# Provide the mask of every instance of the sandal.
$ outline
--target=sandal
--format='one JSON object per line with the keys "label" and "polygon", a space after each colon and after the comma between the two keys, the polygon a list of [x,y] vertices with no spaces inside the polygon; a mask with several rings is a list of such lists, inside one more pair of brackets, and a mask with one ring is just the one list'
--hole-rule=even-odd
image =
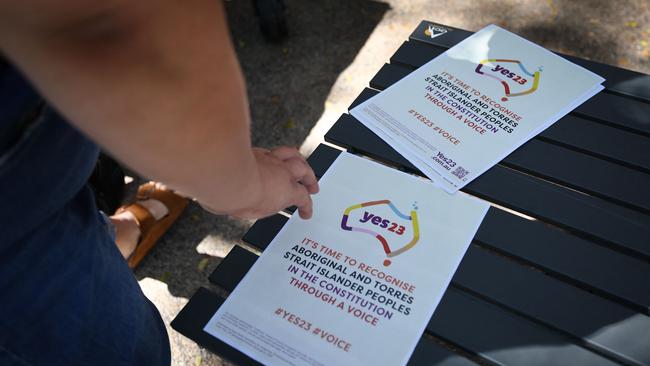
{"label": "sandal", "polygon": [[136,202],[121,207],[115,212],[118,213],[128,211],[133,214],[140,229],[140,238],[136,247],[127,260],[128,266],[132,269],[136,268],[139,264],[155,245],[160,238],[178,218],[187,206],[188,202],[186,198],[182,197],[170,190],[158,188],[155,182],[150,182],[140,186],[135,199],[141,201],[151,199],[159,200],[167,209],[169,213],[157,221],[148,209]]}

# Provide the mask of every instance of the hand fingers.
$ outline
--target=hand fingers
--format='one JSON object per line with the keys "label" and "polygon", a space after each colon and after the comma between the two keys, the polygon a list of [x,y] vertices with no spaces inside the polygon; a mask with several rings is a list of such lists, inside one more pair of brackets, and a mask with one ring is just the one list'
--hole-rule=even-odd
{"label": "hand fingers", "polygon": [[306,162],[305,160],[300,158],[295,157],[284,161],[285,165],[289,170],[293,178],[298,181],[302,183],[307,189],[309,193],[314,194],[318,192],[318,182],[313,170]]}
{"label": "hand fingers", "polygon": [[293,194],[295,202],[295,205],[298,209],[299,214],[302,219],[311,219],[313,212],[313,205],[311,197],[305,186],[294,182],[293,187]]}
{"label": "hand fingers", "polygon": [[[295,168],[297,164],[295,161],[300,161],[306,166],[310,173],[305,179],[301,179],[303,177],[294,175],[294,177],[307,187],[309,193],[314,194],[318,193],[319,187],[313,171],[309,165],[306,160],[299,152],[297,148],[290,147],[286,146],[282,146],[274,149],[271,151],[271,155],[281,160],[285,161],[290,161],[294,168]],[[293,170],[303,171],[303,168]],[[311,178],[313,175],[313,179]]]}
{"label": "hand fingers", "polygon": [[308,219],[312,217],[313,211],[312,200],[310,194],[316,194],[319,189],[317,180],[312,168],[308,164],[305,159],[300,153],[297,148],[283,146],[271,150],[269,154],[279,160],[283,161],[284,165],[289,171],[293,179],[301,184],[296,183],[293,185],[294,191],[293,193],[295,201],[295,205],[298,209],[299,216],[303,219]]}
{"label": "hand fingers", "polygon": [[273,149],[270,152],[271,155],[281,160],[287,160],[293,158],[299,158],[305,160],[303,156],[302,156],[297,148],[285,146],[281,146]]}

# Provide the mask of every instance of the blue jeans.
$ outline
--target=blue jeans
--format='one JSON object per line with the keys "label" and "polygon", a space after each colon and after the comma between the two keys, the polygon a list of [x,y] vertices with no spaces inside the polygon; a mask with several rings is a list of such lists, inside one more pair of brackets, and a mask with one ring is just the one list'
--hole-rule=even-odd
{"label": "blue jeans", "polygon": [[98,148],[45,104],[19,73],[0,61],[0,365],[122,365],[145,364],[149,366],[170,364],[169,342],[163,321],[154,305],[146,298],[111,237],[106,223],[96,207],[92,191],[86,184],[98,157]]}

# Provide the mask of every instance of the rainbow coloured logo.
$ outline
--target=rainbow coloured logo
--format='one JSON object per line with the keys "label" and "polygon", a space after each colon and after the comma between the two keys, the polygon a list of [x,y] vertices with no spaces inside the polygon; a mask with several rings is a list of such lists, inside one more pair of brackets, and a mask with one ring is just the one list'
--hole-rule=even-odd
{"label": "rainbow coloured logo", "polygon": [[[378,240],[388,258],[383,261],[383,266],[389,266],[391,262],[390,258],[394,257],[403,253],[414,247],[419,240],[420,235],[416,204],[413,205],[410,215],[406,215],[399,211],[390,200],[381,200],[362,203],[350,206],[344,211],[341,223],[341,228],[348,231],[364,233],[370,235]],[[395,215],[400,218],[411,222],[413,238],[406,244],[399,249],[393,250],[385,236],[378,232],[364,227],[354,226],[349,222],[350,213],[355,210],[380,205],[387,205]],[[389,225],[383,225],[378,222],[377,227],[383,227],[400,235],[399,231],[390,230]],[[400,226],[403,234],[404,227]]]}
{"label": "rainbow coloured logo", "polygon": [[[541,67],[533,73],[529,72],[519,60],[503,59],[485,59],[478,64],[475,70],[475,72],[483,76],[492,78],[500,82],[504,89],[504,97],[501,98],[502,101],[507,101],[509,97],[523,96],[535,92],[539,86],[540,75],[542,71]],[[515,85],[526,85],[531,81],[526,78],[532,78],[531,87],[521,92],[512,92],[509,82]],[[521,75],[498,64],[511,63],[516,64],[521,71]],[[482,68],[488,64],[497,64],[492,70],[488,67],[486,71]]]}

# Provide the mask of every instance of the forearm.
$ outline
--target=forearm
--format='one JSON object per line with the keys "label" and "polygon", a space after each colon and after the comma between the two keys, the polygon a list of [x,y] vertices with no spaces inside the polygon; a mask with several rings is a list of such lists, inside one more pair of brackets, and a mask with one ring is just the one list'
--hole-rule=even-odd
{"label": "forearm", "polygon": [[[219,0],[177,2],[135,2],[127,5],[115,4],[115,8],[103,9],[83,17],[70,16],[34,24],[11,24],[0,31],[0,48],[25,71],[45,96],[74,124],[118,158],[142,174],[164,182],[224,212],[232,212],[255,203],[261,193],[258,167],[251,150],[248,109],[243,79],[229,40]],[[128,6],[127,12],[120,6]]]}

